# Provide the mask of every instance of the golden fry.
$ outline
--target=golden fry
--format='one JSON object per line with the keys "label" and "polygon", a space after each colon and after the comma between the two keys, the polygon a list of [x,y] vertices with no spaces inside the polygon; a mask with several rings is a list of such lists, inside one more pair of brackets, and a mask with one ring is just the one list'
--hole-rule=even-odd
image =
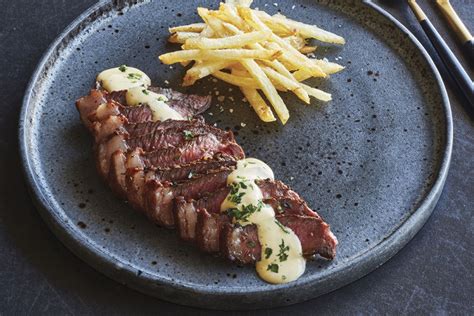
{"label": "golden fry", "polygon": [[206,26],[206,24],[204,23],[193,23],[195,24],[184,25],[182,26],[170,27],[169,30],[170,33],[183,32],[199,32],[203,31]]}
{"label": "golden fry", "polygon": [[[330,94],[302,83],[302,81],[315,77],[324,77],[341,71],[344,67],[328,60],[311,59],[304,55],[316,51],[316,46],[308,45],[307,40],[311,38],[330,43],[343,44],[345,39],[337,35],[314,26],[289,19],[280,14],[270,15],[262,11],[250,9],[251,0],[228,0],[220,4],[218,10],[210,10],[199,6],[197,10],[204,23],[196,23],[182,26],[170,27],[170,42],[182,44],[180,51],[163,54],[159,58],[164,64],[180,63],[184,66],[194,61],[194,65],[186,71],[183,81],[184,86],[192,85],[198,80],[210,75],[230,84],[238,86],[262,121],[269,122],[276,120],[270,105],[272,106],[281,122],[285,124],[289,117],[288,109],[278,93],[289,90],[306,103],[310,103],[310,97],[326,102],[332,99]],[[266,96],[265,100],[259,90]]]}
{"label": "golden fry", "polygon": [[244,96],[248,101],[261,120],[265,122],[269,122],[276,121],[276,119],[270,107],[266,103],[257,90],[253,88],[241,87],[240,88]]}
{"label": "golden fry", "polygon": [[332,100],[332,95],[323,91],[309,86],[301,83],[301,87],[311,96],[319,100],[326,102]]}
{"label": "golden fry", "polygon": [[292,91],[303,101],[308,104],[310,103],[310,99],[308,93],[300,86],[298,82],[292,80],[279,73],[273,69],[272,68],[263,66],[262,69],[267,76],[274,82],[276,82],[280,85],[285,87],[287,89]]}
{"label": "golden fry", "polygon": [[[326,77],[326,75],[321,69],[318,65],[310,61],[306,56],[302,54],[290,44],[281,38],[274,34],[272,34],[271,40],[280,46],[283,50],[283,54],[281,55],[281,59],[286,62],[294,65],[300,69],[307,69],[313,76],[318,77]],[[256,15],[252,10],[248,8],[238,7],[238,11],[243,18],[257,30],[270,30]]]}
{"label": "golden fry", "polygon": [[186,50],[173,52],[160,55],[159,58],[164,64],[170,64],[192,60],[228,60],[251,59],[265,59],[272,60],[279,57],[281,55],[281,51],[269,50],[263,49],[259,50],[243,49],[233,49],[211,50],[202,50],[195,49],[191,50]]}
{"label": "golden fry", "polygon": [[314,25],[310,25],[289,19],[284,16],[285,15],[278,14],[271,16],[264,12],[255,10],[254,13],[266,23],[275,23],[279,24],[284,25],[297,31],[299,35],[305,38],[313,38],[324,42],[336,44],[345,44],[345,39],[342,37],[333,33],[321,29]]}
{"label": "golden fry", "polygon": [[171,43],[175,43],[184,44],[186,41],[187,40],[194,37],[199,37],[200,35],[199,33],[189,32],[176,32],[169,37],[168,41]]}
{"label": "golden fry", "polygon": [[215,71],[217,72],[212,73],[213,76],[225,82],[241,87],[255,88],[259,88],[259,84],[258,81],[252,78],[244,77],[231,74],[220,71]]}
{"label": "golden fry", "polygon": [[196,64],[186,72],[183,81],[183,86],[188,86],[193,85],[196,81],[209,75],[217,71],[225,68],[233,64],[233,61],[210,61]]}
{"label": "golden fry", "polygon": [[[299,49],[299,51],[303,54],[307,54],[312,53],[318,48],[315,46],[305,46]],[[325,70],[323,69],[322,69],[323,71]],[[327,73],[326,70],[325,72]]]}
{"label": "golden fry", "polygon": [[289,113],[287,108],[283,101],[269,79],[255,61],[250,59],[245,59],[241,61],[243,65],[247,70],[259,83],[260,87],[269,101],[272,105],[275,111],[283,124],[285,124],[289,117]]}
{"label": "golden fry", "polygon": [[223,38],[204,38],[198,37],[187,40],[185,44],[185,49],[216,49],[235,48],[239,48],[257,42],[267,40],[271,36],[271,32],[259,31],[254,32],[241,34]]}

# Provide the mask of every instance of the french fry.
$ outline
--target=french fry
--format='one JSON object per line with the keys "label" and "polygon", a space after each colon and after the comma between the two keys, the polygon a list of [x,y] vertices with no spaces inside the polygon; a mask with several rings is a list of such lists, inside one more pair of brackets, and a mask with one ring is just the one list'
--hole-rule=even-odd
{"label": "french fry", "polygon": [[177,32],[173,34],[168,38],[168,42],[172,43],[176,43],[183,44],[189,39],[194,37],[198,38],[200,35],[200,33],[188,32]]}
{"label": "french fry", "polygon": [[[290,64],[294,65],[300,69],[307,69],[313,76],[318,77],[326,77],[326,75],[319,66],[309,60],[306,56],[302,54],[296,49],[284,40],[276,35],[272,34],[271,40],[277,44],[283,49],[283,53],[281,56],[282,60]],[[256,15],[251,9],[242,7],[238,7],[238,11],[243,18],[257,30],[270,30]]]}
{"label": "french fry", "polygon": [[269,107],[256,89],[247,87],[239,87],[245,97],[248,101],[261,120],[265,122],[269,122],[276,121],[276,119],[270,107]]}
{"label": "french fry", "polygon": [[208,25],[206,25],[206,27],[200,32],[200,36],[203,37],[210,38],[214,36],[214,32],[212,28]]}
{"label": "french fry", "polygon": [[244,77],[231,74],[220,71],[216,71],[212,73],[213,76],[225,82],[241,87],[255,88],[259,88],[259,82],[253,78]]}
{"label": "french fry", "polygon": [[332,95],[323,91],[309,86],[301,83],[301,87],[311,96],[319,100],[326,102],[332,100]]}
{"label": "french fry", "polygon": [[254,60],[250,59],[245,59],[241,61],[242,64],[247,70],[259,83],[262,90],[269,101],[272,105],[275,111],[283,124],[287,124],[286,123],[289,117],[289,113],[286,106],[273,85],[263,71]]}
{"label": "french fry", "polygon": [[[300,53],[304,54],[308,54],[313,52],[316,51],[317,47],[315,46],[305,46],[299,49]],[[321,69],[326,73],[327,73],[323,68]]]}
{"label": "french fry", "polygon": [[210,16],[209,10],[201,7],[198,7],[197,12],[198,10],[198,15],[203,19],[212,31],[212,32],[216,34],[220,37],[224,37],[232,35],[234,35],[225,30],[223,26],[221,21],[217,19]]}
{"label": "french fry", "polygon": [[[254,80],[247,70],[242,65],[238,64],[235,64],[230,67],[232,75],[240,77],[242,77]],[[289,90],[287,88],[271,78],[269,78],[270,80],[278,91],[285,92]],[[258,82],[256,81],[255,80],[252,87],[254,88],[259,87]],[[231,78],[234,80],[232,81],[238,82],[239,79],[235,78]],[[243,85],[248,86],[248,83]],[[230,83],[232,82],[228,81],[226,82]],[[250,80],[246,82],[250,83]]]}
{"label": "french fry", "polygon": [[264,67],[261,67],[265,74],[274,82],[276,82],[282,86],[293,92],[303,101],[308,104],[310,103],[310,99],[308,94],[299,84],[299,83],[292,80],[284,76],[273,69],[272,68],[263,66]]}
{"label": "french fry", "polygon": [[228,60],[251,59],[265,59],[272,60],[279,57],[281,55],[281,51],[269,50],[263,49],[259,50],[243,49],[233,49],[211,50],[202,50],[195,49],[191,50],[186,50],[167,53],[160,55],[159,58],[164,64],[170,64],[192,60]]}
{"label": "french fry", "polygon": [[289,36],[282,38],[296,49],[299,50],[305,47],[306,43],[305,39],[304,39],[299,36],[293,35],[294,36]]}
{"label": "french fry", "polygon": [[271,36],[271,32],[259,31],[254,32],[246,33],[240,35],[236,35],[223,38],[204,38],[200,37],[192,38],[188,39],[185,44],[185,49],[214,49],[235,48],[239,48],[256,42],[263,41],[267,40]]}
{"label": "french fry", "polygon": [[180,63],[184,66],[195,62],[187,71],[183,79],[183,85],[188,86],[209,75],[238,87],[262,121],[269,122],[277,120],[271,107],[284,125],[289,117],[288,109],[278,93],[291,91],[305,103],[310,103],[310,97],[326,102],[332,99],[330,94],[301,82],[314,77],[326,77],[345,68],[337,63],[307,57],[306,55],[315,51],[318,47],[307,44],[307,40],[312,38],[329,43],[344,44],[344,38],[315,26],[291,20],[280,14],[270,15],[262,11],[250,9],[251,0],[227,0],[220,4],[218,10],[210,10],[199,6],[197,10],[204,23],[196,23],[182,26],[170,27],[170,42],[182,44],[181,51],[164,54],[158,57],[165,64]]}
{"label": "french fry", "polygon": [[307,38],[313,38],[323,42],[331,43],[336,44],[345,44],[345,39],[342,37],[333,33],[321,29],[314,25],[310,25],[306,24],[286,18],[284,15],[278,14],[271,16],[264,12],[255,10],[255,14],[265,22],[268,23],[272,22],[275,23],[279,23],[288,27],[296,30],[302,37]]}
{"label": "french fry", "polygon": [[198,64],[195,64],[192,68],[188,69],[183,79],[183,86],[188,86],[193,85],[196,81],[205,77],[217,71],[225,68],[233,64],[233,61],[209,61]]}
{"label": "french fry", "polygon": [[235,25],[239,29],[246,32],[251,30],[245,22],[238,14],[235,6],[224,3],[220,3],[219,10],[217,11],[211,11],[210,10],[209,15],[214,17],[222,21],[223,22],[229,23]]}
{"label": "french fry", "polygon": [[206,24],[204,23],[193,23],[195,24],[184,25],[182,26],[170,27],[169,30],[170,33],[183,32],[199,32],[203,31],[206,26]]}
{"label": "french fry", "polygon": [[327,74],[333,74],[339,72],[345,68],[345,67],[340,65],[336,63],[330,62],[326,60],[314,59],[314,62]]}

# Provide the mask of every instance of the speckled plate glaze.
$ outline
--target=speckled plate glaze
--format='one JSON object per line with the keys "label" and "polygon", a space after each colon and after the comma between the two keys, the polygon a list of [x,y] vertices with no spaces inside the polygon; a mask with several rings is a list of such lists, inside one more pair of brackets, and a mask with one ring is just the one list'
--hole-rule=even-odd
{"label": "speckled plate glaze", "polygon": [[202,253],[177,238],[175,233],[155,226],[114,196],[96,174],[89,135],[80,122],[73,101],[88,92],[97,73],[104,69],[122,64],[133,65],[146,71],[156,85],[169,86],[181,90],[182,67],[161,66],[156,55],[178,48],[166,43],[168,26],[198,21],[196,6],[217,7],[217,1],[172,1],[132,2],[116,0],[111,3],[99,3],[75,20],[52,45],[37,68],[25,96],[20,124],[20,141],[25,173],[42,216],[54,232],[72,251],[89,264],[110,277],[140,291],[175,303],[218,309],[246,309],[287,305],[306,300],[348,284],[380,266],[406,244],[427,220],[441,192],[449,165],[452,143],[452,123],[448,100],[440,76],[423,48],[404,27],[369,3],[350,1],[278,1],[278,6],[257,0],[254,6],[274,13],[278,10],[290,17],[320,25],[345,37],[348,43],[343,47],[322,47],[326,57],[347,66],[344,72],[313,84],[333,94],[333,101],[325,105],[315,102],[310,106],[305,106],[289,95],[284,95],[292,116],[287,125],[261,123],[236,90],[222,84],[204,80],[187,91],[197,93],[215,93],[216,89],[226,98],[221,103],[216,98],[206,117],[207,121],[235,131],[239,142],[249,155],[269,162],[278,177],[299,192],[331,225],[340,242],[337,258],[331,262],[320,260],[309,262],[306,273],[296,282],[282,285],[268,285],[257,278],[253,267],[242,267]]}

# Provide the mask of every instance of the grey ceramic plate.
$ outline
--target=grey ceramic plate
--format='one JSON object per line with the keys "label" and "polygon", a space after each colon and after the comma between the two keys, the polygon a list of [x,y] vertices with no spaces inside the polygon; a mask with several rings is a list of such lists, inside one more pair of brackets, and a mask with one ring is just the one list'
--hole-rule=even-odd
{"label": "grey ceramic plate", "polygon": [[273,13],[279,10],[290,17],[321,25],[344,36],[348,42],[344,47],[320,48],[330,60],[336,59],[346,67],[344,72],[313,84],[332,93],[334,99],[330,104],[305,106],[287,95],[291,118],[285,128],[278,124],[262,124],[234,88],[206,80],[191,88],[190,92],[213,93],[216,85],[226,101],[218,102],[208,111],[207,120],[236,131],[237,138],[249,155],[263,159],[273,167],[277,177],[292,186],[330,223],[340,242],[337,258],[331,262],[317,260],[309,263],[306,273],[296,282],[284,285],[269,285],[259,280],[252,267],[241,267],[199,252],[191,246],[178,240],[173,232],[156,227],[115,197],[95,172],[91,147],[92,141],[80,122],[73,101],[87,93],[98,71],[122,64],[133,65],[146,71],[157,85],[169,85],[178,89],[183,69],[158,64],[157,54],[177,48],[166,44],[168,26],[196,22],[196,5],[217,6],[217,1],[177,1],[139,3],[123,1],[98,4],[83,14],[64,31],[47,52],[34,74],[24,100],[20,124],[20,142],[25,172],[41,214],[54,232],[74,253],[101,272],[120,282],[148,294],[182,304],[223,309],[269,307],[296,303],[333,290],[357,279],[384,263],[408,242],[427,220],[441,192],[449,165],[452,142],[452,124],[448,101],[439,75],[426,53],[413,36],[393,19],[366,3],[347,1],[280,1],[278,6],[259,1],[254,5]]}

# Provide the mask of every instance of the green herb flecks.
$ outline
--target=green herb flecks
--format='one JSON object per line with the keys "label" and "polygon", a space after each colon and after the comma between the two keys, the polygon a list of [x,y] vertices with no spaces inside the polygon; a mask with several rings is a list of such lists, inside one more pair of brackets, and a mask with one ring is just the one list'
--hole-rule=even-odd
{"label": "green herb flecks", "polygon": [[194,136],[194,133],[188,130],[185,130],[183,131],[184,137],[186,140],[190,140],[194,138],[195,134]]}
{"label": "green herb flecks", "polygon": [[127,70],[127,66],[126,65],[122,65],[118,68],[121,72],[125,72]]}
{"label": "green herb flecks", "polygon": [[140,80],[142,78],[142,74],[138,73],[129,73],[127,77],[128,79],[133,80]]}
{"label": "green herb flecks", "polygon": [[148,95],[149,95],[149,92],[145,89],[143,89],[142,92],[143,94]]}
{"label": "green herb flecks", "polygon": [[279,268],[278,264],[273,263],[267,266],[267,271],[270,271],[274,273],[278,273],[279,269]]}
{"label": "green herb flecks", "polygon": [[286,261],[288,257],[289,247],[288,245],[285,245],[285,243],[283,239],[280,245],[279,246],[279,252],[277,255],[278,259],[279,257],[280,262]]}
{"label": "green herb flecks", "polygon": [[251,204],[242,206],[241,210],[237,208],[231,208],[227,210],[227,214],[232,217],[236,220],[247,221],[250,216],[254,213],[260,211],[263,205],[263,202],[259,201],[260,202],[256,205]]}
{"label": "green herb flecks", "polygon": [[278,220],[275,220],[275,222],[284,233],[289,234],[289,232],[286,227],[281,224]]}
{"label": "green herb flecks", "polygon": [[267,247],[266,247],[264,251],[265,257],[265,259],[267,259],[272,255],[273,251],[271,248]]}

